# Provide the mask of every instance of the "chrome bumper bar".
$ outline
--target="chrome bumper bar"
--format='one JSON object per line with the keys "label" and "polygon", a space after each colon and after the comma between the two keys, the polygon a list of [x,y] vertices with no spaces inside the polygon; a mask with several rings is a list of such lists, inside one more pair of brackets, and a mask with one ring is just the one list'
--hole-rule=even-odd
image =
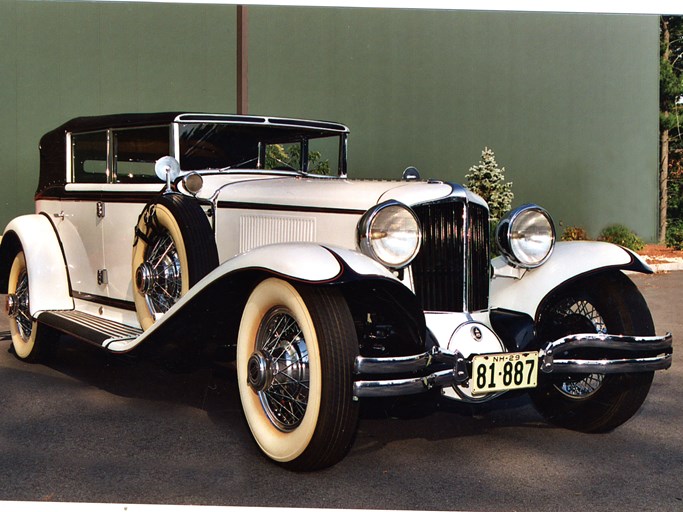
{"label": "chrome bumper bar", "polygon": [[354,398],[365,397],[400,396],[420,393],[436,387],[444,387],[463,383],[469,379],[469,374],[467,368],[467,360],[459,353],[451,353],[435,348],[431,351],[412,356],[380,358],[369,358],[358,356],[355,361],[353,372],[361,377],[372,375],[372,376],[423,373],[434,367],[434,371],[425,375],[406,378],[367,380],[355,380],[354,385]]}
{"label": "chrome bumper bar", "polygon": [[[544,373],[631,373],[667,369],[672,365],[672,336],[670,332],[663,336],[634,336],[588,333],[570,335],[548,343],[539,353],[539,368]],[[355,359],[354,372],[357,376],[353,392],[355,398],[410,395],[420,393],[431,389],[463,384],[470,378],[468,367],[471,362],[459,353],[452,353],[435,348],[430,351],[410,356],[398,357],[371,358],[359,356]],[[568,357],[569,353],[578,349],[596,349],[593,357]],[[631,357],[609,358],[608,354],[618,352],[620,356],[628,352]],[[381,379],[383,375],[390,375],[392,378]],[[559,353],[568,358],[558,358]]]}
{"label": "chrome bumper bar", "polygon": [[[631,373],[666,369],[671,366],[672,356],[672,334],[668,333],[664,336],[636,336],[601,334],[586,334],[570,335],[547,344],[545,348],[539,354],[541,371],[545,373]],[[598,359],[594,358],[556,358],[557,354],[565,355],[574,350],[593,349],[604,349],[603,355],[612,351],[631,352],[633,357],[611,359],[607,357]]]}

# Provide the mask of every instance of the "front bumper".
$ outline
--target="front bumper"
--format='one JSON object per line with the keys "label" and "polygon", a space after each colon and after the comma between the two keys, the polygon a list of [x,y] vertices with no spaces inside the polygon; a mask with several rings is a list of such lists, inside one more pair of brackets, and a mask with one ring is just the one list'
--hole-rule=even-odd
{"label": "front bumper", "polygon": [[[670,332],[663,336],[636,336],[590,333],[570,335],[548,343],[539,352],[539,368],[542,373],[565,374],[595,373],[606,374],[642,372],[666,369],[672,365],[672,336]],[[436,347],[430,351],[410,356],[387,358],[369,358],[358,356],[353,368],[357,378],[354,384],[354,394],[355,398],[410,395],[423,392],[433,388],[440,388],[465,384],[470,377],[471,360],[458,352],[452,353]]]}

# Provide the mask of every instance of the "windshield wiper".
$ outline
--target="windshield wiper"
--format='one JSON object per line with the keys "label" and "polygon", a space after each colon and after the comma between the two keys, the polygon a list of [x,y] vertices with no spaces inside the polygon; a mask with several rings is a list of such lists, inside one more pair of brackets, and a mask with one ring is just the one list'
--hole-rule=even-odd
{"label": "windshield wiper", "polygon": [[234,164],[218,169],[219,172],[221,172],[229,170],[236,168],[240,168],[245,165],[258,160],[258,157],[254,157],[242,162],[235,164]]}

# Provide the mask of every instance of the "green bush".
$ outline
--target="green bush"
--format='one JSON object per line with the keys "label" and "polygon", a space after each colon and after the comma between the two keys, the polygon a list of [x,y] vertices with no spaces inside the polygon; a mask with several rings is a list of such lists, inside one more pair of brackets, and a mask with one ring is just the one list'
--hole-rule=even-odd
{"label": "green bush", "polygon": [[[589,240],[588,235],[584,228],[576,226],[565,226],[561,238],[562,241],[570,241],[585,240]],[[562,223],[559,224],[562,226]]]}
{"label": "green bush", "polygon": [[667,227],[666,238],[666,246],[675,250],[683,250],[683,220],[678,219],[669,223]]}
{"label": "green bush", "polygon": [[634,232],[624,225],[616,224],[607,227],[603,229],[598,238],[598,240],[609,242],[628,248],[634,251],[638,251],[644,248],[645,244],[642,239],[637,236]]}

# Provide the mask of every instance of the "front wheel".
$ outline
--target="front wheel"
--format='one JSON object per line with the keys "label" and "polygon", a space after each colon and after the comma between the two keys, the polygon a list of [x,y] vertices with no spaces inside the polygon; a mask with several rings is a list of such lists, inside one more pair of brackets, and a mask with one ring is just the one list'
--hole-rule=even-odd
{"label": "front wheel", "polygon": [[240,325],[237,349],[237,370],[242,407],[253,437],[265,455],[290,469],[308,471],[334,465],[348,452],[355,433],[358,417],[358,407],[352,396],[352,370],[358,347],[354,324],[346,302],[339,292],[330,288],[295,286],[283,280],[271,278],[260,283],[251,294],[245,307]]}
{"label": "front wheel", "polygon": [[[577,374],[539,375],[539,386],[530,392],[531,399],[539,412],[551,423],[574,430],[586,432],[605,432],[613,429],[630,419],[638,410],[646,398],[655,372],[618,374]],[[634,284],[622,272],[614,271],[583,280],[550,296],[542,308],[539,318],[538,339],[543,343],[572,334],[593,332],[634,335],[654,335],[654,324],[644,299]]]}

